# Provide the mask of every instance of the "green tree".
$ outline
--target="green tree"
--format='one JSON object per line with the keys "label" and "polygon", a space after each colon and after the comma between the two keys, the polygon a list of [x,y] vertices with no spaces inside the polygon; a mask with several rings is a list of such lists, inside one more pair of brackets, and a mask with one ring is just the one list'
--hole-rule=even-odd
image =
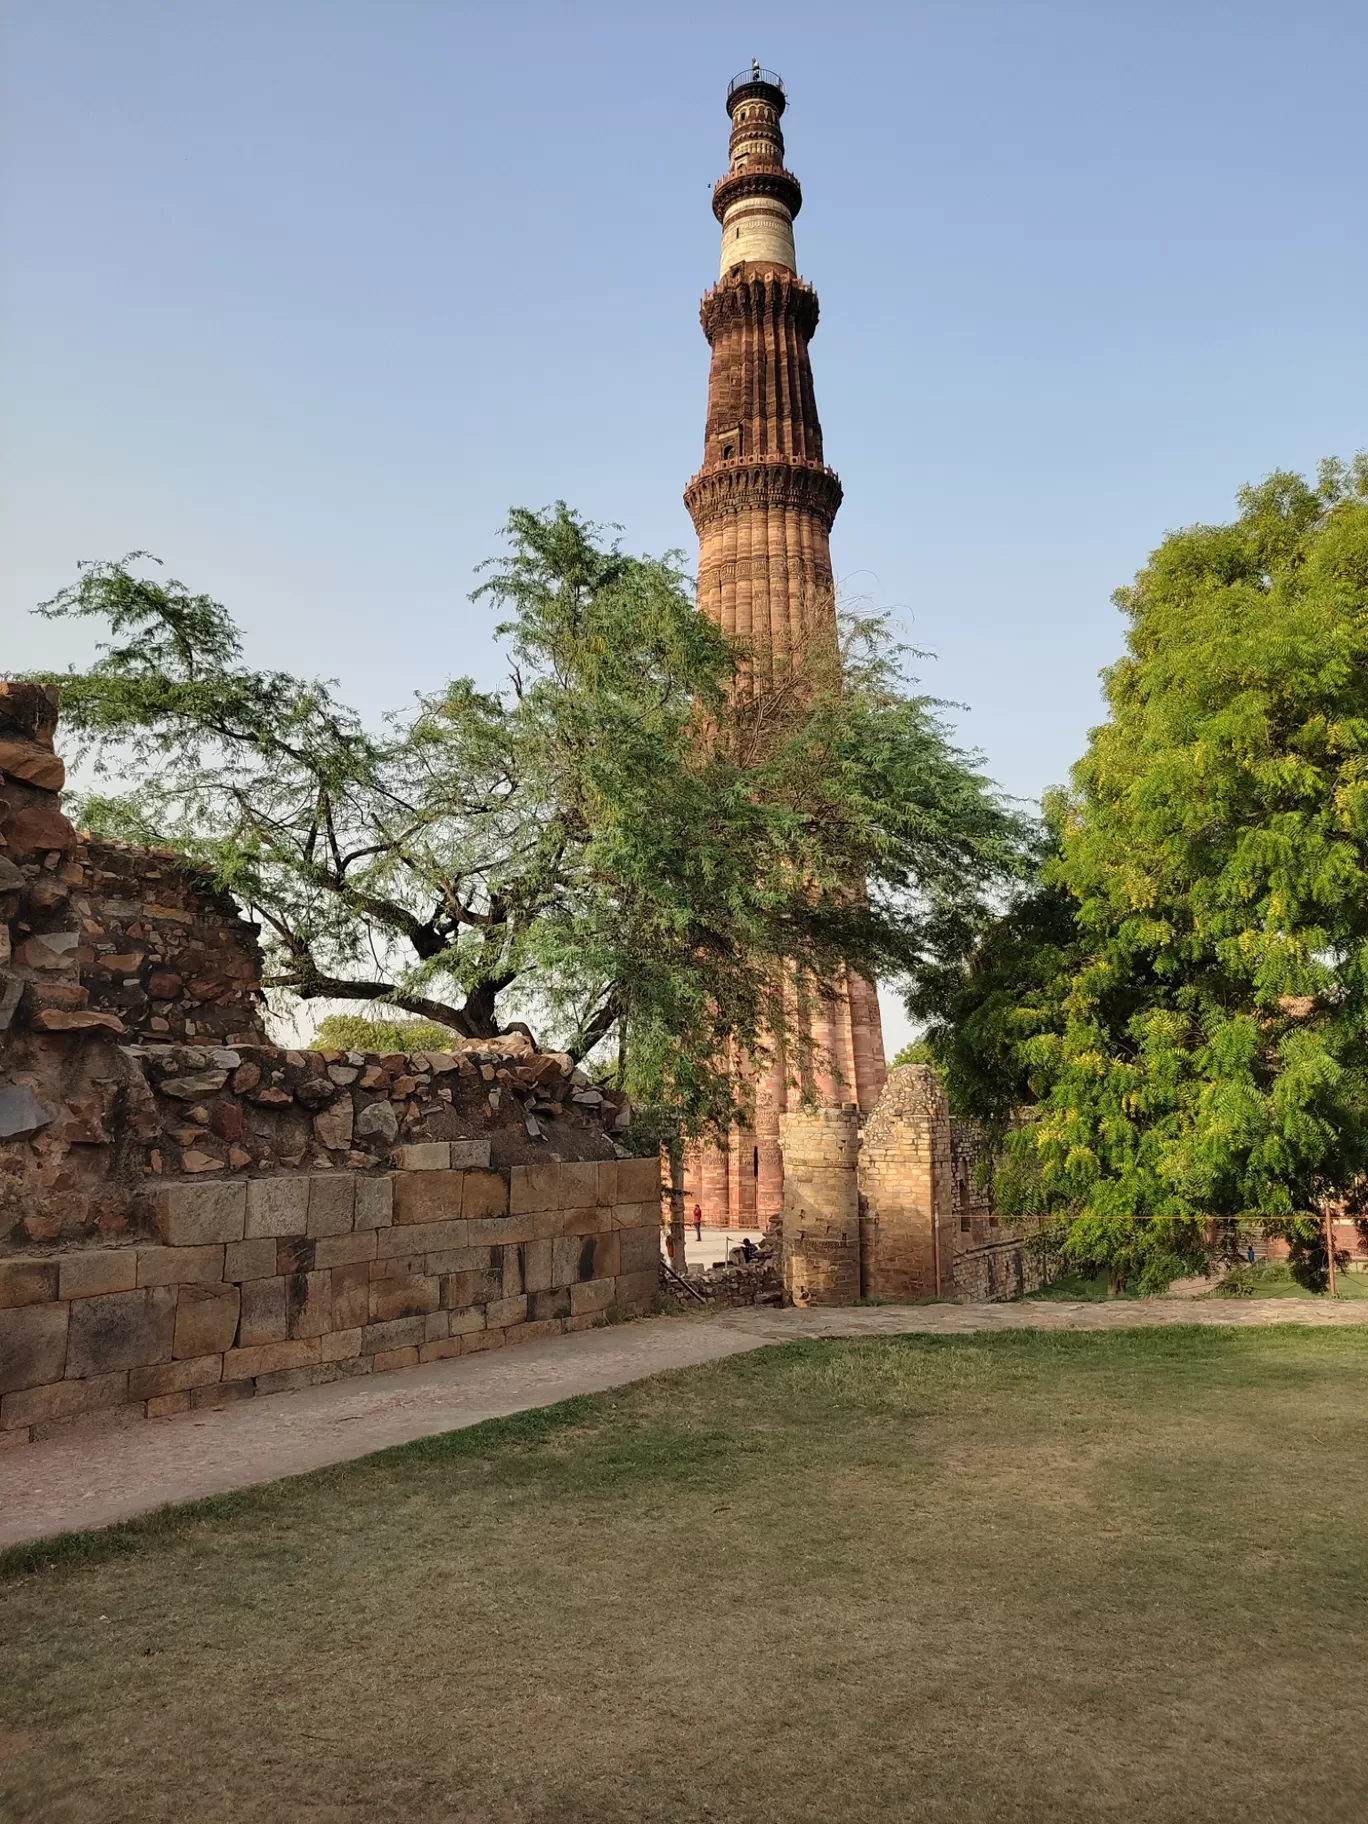
{"label": "green tree", "polygon": [[790,1012],[777,988],[787,968],[820,987],[844,960],[870,975],[897,974],[919,962],[938,909],[950,898],[989,892],[1018,857],[1020,824],[950,740],[931,699],[906,693],[886,629],[876,619],[847,622],[842,642],[761,695],[748,688],[747,655],[698,613],[675,560],[629,557],[565,507],[510,516],[508,554],[492,562],[477,596],[501,613],[511,681],[498,693],[459,678],[373,732],[322,683],[248,667],[231,617],[210,597],[136,573],[136,558],[90,565],[42,613],[104,620],[111,635],[91,669],[61,677],[65,716],[124,790],[89,794],[80,813],[107,832],[175,843],[263,923],[271,985],[303,998],[378,1002],[474,1038],[497,1031],[509,1005],[559,1037],[577,1057],[606,1055],[634,1093],[684,1109],[695,1122],[728,1118],[733,1086],[718,1064],[725,1040],[760,1049],[765,1031],[790,1035]]}
{"label": "green tree", "polygon": [[[1059,931],[1060,978],[1051,986],[1047,954],[1028,946],[1022,973],[1045,991],[1034,1007],[1029,990],[1002,1009],[985,993],[977,1009],[996,1035],[1017,1023],[1008,1052],[1039,1098],[1015,1145],[1035,1173],[1045,1205],[1063,1215],[1066,1249],[1076,1260],[1109,1264],[1114,1277],[1154,1287],[1209,1254],[1209,1225],[1251,1218],[1292,1237],[1300,1271],[1314,1280],[1325,1264],[1319,1228],[1324,1201],[1351,1193],[1368,1169],[1368,460],[1324,465],[1317,486],[1283,473],[1243,492],[1233,524],[1193,527],[1168,537],[1117,602],[1129,618],[1128,654],[1105,676],[1110,717],[1094,734],[1059,810],[1059,851],[1043,868],[1043,891],[1068,895],[1075,931]],[[1012,932],[993,940],[1012,969]],[[1038,901],[1053,922],[1061,904]]]}

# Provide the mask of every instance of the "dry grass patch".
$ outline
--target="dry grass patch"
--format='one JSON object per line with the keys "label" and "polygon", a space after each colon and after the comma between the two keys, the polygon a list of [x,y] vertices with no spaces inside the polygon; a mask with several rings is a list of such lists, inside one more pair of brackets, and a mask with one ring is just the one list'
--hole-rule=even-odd
{"label": "dry grass patch", "polygon": [[275,1486],[9,1557],[0,1596],[0,1818],[120,1823],[437,1820],[556,1824],[987,1819],[1356,1820],[1368,1810],[1368,1756],[1360,1730],[1368,1519],[1368,1339],[1354,1332],[1190,1330],[793,1343],[414,1446]]}

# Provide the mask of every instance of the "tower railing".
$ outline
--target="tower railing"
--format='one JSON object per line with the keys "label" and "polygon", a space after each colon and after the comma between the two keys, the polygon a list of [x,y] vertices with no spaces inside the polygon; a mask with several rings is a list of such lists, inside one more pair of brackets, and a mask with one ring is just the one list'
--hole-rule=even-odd
{"label": "tower railing", "polygon": [[727,96],[729,101],[736,90],[760,82],[784,93],[784,85],[781,77],[775,72],[760,68],[757,63],[733,77],[728,85]]}

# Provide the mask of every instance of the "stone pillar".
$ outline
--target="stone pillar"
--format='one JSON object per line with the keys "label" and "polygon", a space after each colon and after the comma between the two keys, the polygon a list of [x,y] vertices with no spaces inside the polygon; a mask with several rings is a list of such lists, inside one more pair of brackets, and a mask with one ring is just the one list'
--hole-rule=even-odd
{"label": "stone pillar", "polygon": [[894,1299],[953,1293],[956,1243],[949,1111],[939,1077],[931,1066],[912,1064],[890,1071],[884,1091],[866,1122],[859,1162],[862,1282],[865,1296]]}
{"label": "stone pillar", "polygon": [[784,1160],[783,1271],[785,1289],[795,1306],[853,1305],[860,1296],[859,1206],[857,1176],[859,1145],[859,1110],[853,1103],[840,1106],[798,1110],[780,1116],[779,1127]]}

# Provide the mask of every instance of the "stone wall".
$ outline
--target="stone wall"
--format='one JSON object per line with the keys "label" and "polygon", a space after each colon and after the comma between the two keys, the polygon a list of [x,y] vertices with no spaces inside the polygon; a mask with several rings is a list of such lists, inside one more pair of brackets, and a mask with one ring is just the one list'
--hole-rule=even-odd
{"label": "stone wall", "polygon": [[859,1147],[859,1110],[854,1104],[788,1112],[780,1117],[780,1134],[784,1153],[783,1290],[796,1306],[851,1305],[860,1297],[860,1227],[856,1164]]}
{"label": "stone wall", "polygon": [[0,1448],[84,1426],[153,1417],[556,1335],[652,1308],[659,1279],[659,1166],[654,1158],[496,1166],[490,1138],[400,1145],[390,1170],[364,1175],[337,1169],[163,1183],[141,1192],[137,1234],[110,1245],[36,1249],[0,1258]]}
{"label": "stone wall", "polygon": [[951,1123],[939,1077],[928,1065],[907,1065],[894,1070],[863,1131],[859,1162],[862,1285],[865,1296],[892,1299],[935,1295],[951,1287],[954,1242]]}

